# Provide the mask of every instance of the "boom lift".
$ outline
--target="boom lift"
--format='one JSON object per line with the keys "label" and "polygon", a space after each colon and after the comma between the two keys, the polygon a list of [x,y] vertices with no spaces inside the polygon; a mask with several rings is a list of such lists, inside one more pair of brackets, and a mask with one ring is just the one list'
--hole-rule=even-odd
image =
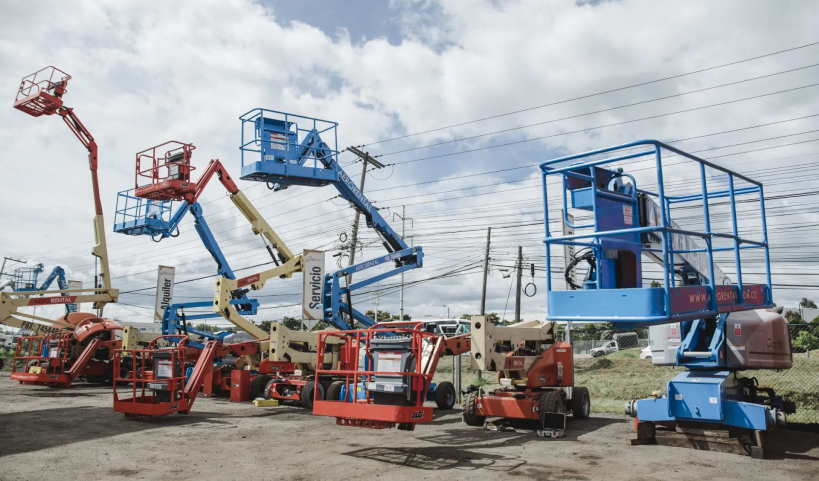
{"label": "boom lift", "polygon": [[[230,386],[230,374],[218,370],[218,377],[213,370],[214,360],[232,354],[241,359],[242,366],[257,368],[261,360],[261,352],[268,347],[268,334],[242,316],[257,313],[258,301],[247,297],[246,284],[259,281],[257,277],[252,276],[237,280],[203,217],[201,207],[197,201],[207,184],[215,175],[227,190],[234,204],[250,222],[253,232],[261,235],[277,267],[271,270],[279,277],[288,278],[302,269],[302,256],[293,254],[236,185],[219,160],[212,159],[197,182],[191,181],[190,173],[195,169],[190,164],[194,145],[171,141],[138,153],[136,159],[136,184],[134,189],[119,193],[115,231],[131,235],[149,235],[155,240],[178,236],[178,225],[185,213],[190,212],[194,215],[196,229],[205,246],[217,262],[218,285],[227,281],[235,287],[216,300],[212,313],[186,315],[184,309],[211,307],[211,302],[168,305],[163,316],[163,335],[167,338],[179,337],[183,333],[186,341],[178,343],[187,355],[186,360],[172,362],[189,362],[192,372],[187,388],[194,389],[190,381],[198,373],[203,373],[198,385],[207,382],[206,393],[214,386],[224,388],[226,382]],[[115,393],[115,411],[152,416],[166,414],[166,401],[176,407],[169,412],[187,412],[196,397],[178,390],[177,396],[188,396],[189,405],[177,403],[182,398],[167,400],[161,392],[163,384],[141,383],[142,394],[135,393],[129,402],[118,401]],[[210,318],[222,316],[252,336],[257,341],[226,345],[222,343],[222,337],[188,327],[186,320]],[[131,345],[117,354],[120,364],[129,363],[144,370],[154,364],[154,357],[160,358],[167,355],[154,344],[148,349],[138,349]],[[209,339],[204,345],[188,340],[188,333]],[[201,352],[198,358],[190,354],[190,347],[200,348]],[[183,201],[174,212],[173,201]],[[145,389],[154,390],[154,394],[145,394]],[[135,376],[136,368],[129,376]]]}
{"label": "boom lift", "polygon": [[[682,341],[672,349],[675,365],[689,369],[668,382],[666,394],[627,403],[626,412],[638,418],[638,443],[656,443],[655,423],[674,424],[683,431],[728,429],[730,437],[737,437],[752,456],[764,456],[765,434],[776,426],[784,424],[786,415],[794,411],[794,403],[786,402],[771,389],[758,387],[754,378],[740,377],[739,371],[747,369],[786,369],[792,366],[791,341],[787,322],[780,314],[765,309],[772,306],[769,253],[762,183],[657,141],[647,140],[542,162],[547,273],[551,266],[549,252],[551,245],[569,245],[581,250],[590,267],[580,290],[554,291],[548,278],[548,321],[611,322],[624,329],[680,323]],[[664,184],[662,154],[670,153],[698,166],[699,180],[691,193],[670,196]],[[556,174],[562,179],[563,221],[576,231],[571,235],[554,236],[550,234],[547,177]],[[639,189],[633,176],[607,164],[632,159],[654,160],[657,192]],[[767,283],[749,284],[743,281],[742,253],[749,249],[760,249],[764,255]],[[701,229],[682,229],[671,219],[674,208],[702,208]],[[662,268],[663,287],[643,287],[641,257],[644,253]],[[735,262],[736,284],[726,284],[727,278],[714,267],[714,252],[732,253]],[[743,211],[743,230],[756,229],[762,234],[754,239],[741,235],[737,212],[738,197],[744,203],[758,203],[758,217]],[[711,208],[728,205],[729,232],[719,232],[710,219]],[[591,213],[591,222],[573,226],[566,214],[569,194],[574,208]],[[662,330],[652,332],[655,338]],[[694,239],[703,241],[703,248]]]}
{"label": "boom lift", "polygon": [[[267,363],[291,362],[289,366],[281,365],[280,369],[295,369],[293,359],[301,359],[307,351],[297,354],[293,350],[306,347],[315,357],[315,378],[321,385],[314,390],[316,401],[327,397],[328,403],[316,414],[334,415],[336,408],[347,412],[345,405],[333,401],[338,400],[337,383],[328,383],[335,377],[344,376],[349,387],[349,373],[344,374],[337,370],[326,370],[326,356],[321,346],[343,342],[348,350],[358,349],[360,337],[350,331],[356,323],[365,328],[373,328],[377,322],[353,308],[351,298],[354,291],[422,265],[423,251],[419,246],[409,247],[393,229],[339,165],[335,122],[259,108],[250,111],[240,117],[242,128],[242,179],[265,182],[270,190],[281,190],[293,185],[320,187],[330,184],[365,217],[367,226],[374,229],[388,252],[385,256],[356,264],[325,276],[322,292],[324,321],[343,332],[339,334],[291,333],[289,339],[300,337],[302,342],[294,345],[273,342],[275,334],[271,332],[271,345]],[[422,403],[427,398],[435,399],[441,408],[451,409],[455,401],[455,393],[451,383],[427,384],[424,396],[412,398],[412,402]],[[375,408],[370,411],[357,413],[358,420],[349,425],[389,427],[396,424],[414,427],[393,410],[391,415],[399,416],[390,423],[383,419],[384,413]],[[351,276],[385,263],[394,263],[394,269],[355,283],[350,282]],[[451,346],[441,337],[442,354],[469,345],[467,340],[453,340]],[[396,344],[394,350],[407,356],[413,355],[413,344]],[[266,395],[276,395],[277,384],[275,378],[262,392]],[[302,402],[310,408],[309,397],[310,392],[302,390]],[[430,372],[423,376],[431,377],[437,363],[437,356]],[[260,278],[269,278],[270,273],[259,273]],[[367,417],[366,412],[370,412],[379,419]],[[426,421],[429,416],[425,415],[418,421]],[[290,351],[282,353],[284,345]],[[348,414],[337,414],[342,419]]]}
{"label": "boom lift", "polygon": [[[189,164],[195,146],[175,141],[170,141],[137,153],[137,183],[143,177],[149,177],[153,183],[118,193],[114,232],[130,235],[148,235],[156,242],[179,235],[179,224],[188,212],[194,217],[194,227],[202,242],[216,263],[218,276],[235,280],[235,275],[204,218],[203,211],[198,199],[214,172],[222,179],[225,173],[223,167],[210,165],[198,183],[190,183],[189,173],[195,168]],[[189,331],[185,321],[221,317],[215,313],[184,315],[184,309],[206,308],[211,306],[210,302],[176,304],[164,311],[162,333],[168,335]],[[246,292],[237,291],[234,299],[245,301],[238,305],[238,313],[253,315],[257,312],[258,300],[247,298]],[[174,208],[175,198],[169,198],[167,191],[170,185],[177,189],[182,200]],[[239,192],[229,177],[221,181],[228,191]],[[141,163],[150,161],[151,169],[140,170]],[[215,339],[212,333],[196,332],[199,336]],[[167,176],[160,178],[161,169],[169,172]]]}
{"label": "boom lift", "polygon": [[[16,269],[12,275],[12,287],[14,291],[21,292],[43,291],[47,290],[56,279],[59,288],[63,291],[61,295],[66,296],[65,292],[69,288],[64,269],[60,266],[55,266],[44,282],[38,286],[38,275],[45,271],[43,263],[38,263],[32,268],[21,267]],[[71,303],[65,305],[67,313],[77,312],[75,304]]]}
{"label": "boom lift", "polygon": [[565,413],[572,412],[574,419],[587,419],[591,410],[588,389],[574,386],[572,347],[570,343],[557,340],[557,323],[552,321],[527,321],[508,326],[496,326],[486,320],[485,316],[473,316],[472,321],[472,346],[471,353],[473,368],[483,371],[497,371],[501,388],[487,393],[478,387],[470,386],[464,399],[463,418],[466,424],[474,426],[483,425],[487,417],[496,417],[526,419],[538,422],[539,433],[553,437],[561,437],[565,428]]}
{"label": "boom lift", "polygon": [[[421,247],[409,247],[387,222],[339,165],[336,134],[337,123],[314,118],[258,108],[250,111],[240,117],[242,128],[242,179],[265,182],[271,190],[281,190],[293,185],[319,187],[332,184],[344,199],[350,202],[357,211],[364,215],[367,226],[376,230],[389,254],[375,259],[356,264],[326,276],[323,291],[324,321],[338,329],[351,330],[355,320],[364,327],[372,327],[376,322],[351,306],[352,292],[408,270],[422,266],[423,252]],[[342,279],[348,280],[351,275],[390,262],[394,263],[395,269],[346,286],[341,285]],[[322,137],[332,139],[332,147]]]}
{"label": "boom lift", "polygon": [[114,365],[112,358],[115,350],[121,346],[121,341],[117,339],[117,332],[123,329],[117,322],[108,319],[96,317],[88,313],[74,313],[66,315],[66,320],[76,323],[76,328],[71,332],[64,332],[43,336],[21,337],[18,341],[15,352],[10,379],[21,383],[68,388],[80,376],[84,376],[87,381],[93,383],[110,383],[114,376]]}
{"label": "boom lift", "polygon": [[87,129],[80,121],[72,109],[64,106],[63,98],[71,76],[53,67],[47,67],[22,79],[14,104],[15,108],[34,117],[58,114],[72,132],[89,152],[89,166],[91,173],[95,209],[94,228],[96,243],[91,253],[96,258],[97,274],[92,288],[49,290],[40,292],[41,296],[33,297],[26,293],[14,292],[0,292],[0,323],[14,327],[30,330],[40,334],[54,334],[67,330],[72,330],[75,326],[65,321],[54,321],[18,311],[19,308],[29,306],[69,304],[92,302],[97,310],[97,316],[101,316],[104,306],[108,303],[117,301],[119,291],[111,287],[103,214],[97,175],[98,149],[93,137]]}

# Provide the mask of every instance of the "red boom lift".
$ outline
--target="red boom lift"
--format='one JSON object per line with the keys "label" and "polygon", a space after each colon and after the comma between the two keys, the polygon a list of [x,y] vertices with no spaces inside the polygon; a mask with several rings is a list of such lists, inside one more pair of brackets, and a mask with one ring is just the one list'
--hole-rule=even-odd
{"label": "red boom lift", "polygon": [[65,332],[42,336],[23,337],[19,339],[15,352],[10,379],[21,383],[68,388],[81,374],[91,383],[106,383],[113,380],[114,366],[111,361],[114,351],[121,346],[121,341],[116,340],[116,332],[123,329],[116,321],[97,317],[89,313],[73,313],[59,318],[70,323],[77,323],[73,332]]}

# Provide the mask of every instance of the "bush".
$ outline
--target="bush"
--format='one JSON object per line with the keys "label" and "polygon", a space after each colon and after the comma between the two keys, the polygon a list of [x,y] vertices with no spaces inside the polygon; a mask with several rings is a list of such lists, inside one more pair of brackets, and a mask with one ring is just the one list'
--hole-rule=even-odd
{"label": "bush", "polygon": [[819,337],[807,331],[802,331],[792,342],[792,348],[793,352],[805,352],[819,349]]}

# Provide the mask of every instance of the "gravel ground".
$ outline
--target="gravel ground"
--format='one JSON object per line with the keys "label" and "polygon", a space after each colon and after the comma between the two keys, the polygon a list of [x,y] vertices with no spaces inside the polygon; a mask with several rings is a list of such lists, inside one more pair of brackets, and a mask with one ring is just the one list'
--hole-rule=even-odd
{"label": "gravel ground", "polygon": [[475,479],[478,475],[521,479],[634,480],[747,479],[752,472],[755,479],[818,479],[819,434],[779,430],[769,441],[778,448],[771,460],[759,460],[728,454],[655,446],[630,446],[628,442],[634,435],[631,420],[621,416],[595,415],[587,421],[569,421],[565,439],[540,439],[528,428],[512,432],[491,432],[461,424],[459,412],[438,413],[433,424],[418,426],[414,432],[338,427],[332,418],[312,416],[299,407],[256,408],[250,403],[234,404],[225,399],[198,399],[190,416],[175,415],[155,420],[132,420],[112,411],[111,389],[78,385],[66,390],[19,385],[2,372],[0,382],[0,479],[18,480],[89,479],[336,479]]}

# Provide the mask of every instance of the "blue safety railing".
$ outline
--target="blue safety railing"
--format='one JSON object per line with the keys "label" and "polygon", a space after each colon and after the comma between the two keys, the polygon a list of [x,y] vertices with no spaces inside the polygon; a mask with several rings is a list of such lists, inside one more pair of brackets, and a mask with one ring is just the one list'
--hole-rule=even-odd
{"label": "blue safety railing", "polygon": [[313,179],[312,183],[306,180],[300,185],[323,185],[337,181],[336,172],[326,170],[326,164],[319,161],[318,157],[330,157],[334,162],[338,159],[337,138],[337,123],[330,121],[261,108],[256,108],[240,116],[241,126],[241,142],[242,180],[275,181],[285,178],[296,178]]}
{"label": "blue safety railing", "polygon": [[168,230],[173,224],[174,213],[178,210],[179,202],[150,200],[134,196],[134,189],[118,192],[114,221],[114,232],[130,235],[160,235]]}
{"label": "blue safety railing", "polygon": [[[596,286],[602,286],[602,272],[601,265],[603,240],[616,241],[615,237],[653,233],[661,238],[662,250],[642,246],[642,253],[659,254],[663,271],[663,288],[607,289],[572,291],[553,291],[551,275],[547,275],[547,290],[549,294],[549,319],[556,320],[630,322],[637,324],[659,324],[714,316],[720,313],[772,306],[770,259],[762,184],[745,176],[655,140],[643,140],[636,142],[559,158],[541,163],[545,220],[546,272],[551,273],[550,247],[554,245],[566,245],[597,250]],[[634,195],[643,194],[656,201],[660,207],[658,225],[643,225],[631,229],[601,230],[601,214],[598,208],[598,196],[622,196],[626,195],[598,188],[596,167],[631,159],[643,159],[654,157],[657,179],[657,192],[638,189],[635,177],[620,173],[634,184]],[[668,151],[699,164],[699,192],[676,196],[666,195],[663,174],[663,151]],[[700,286],[674,287],[674,255],[705,253],[707,257],[707,282]],[[572,181],[591,182],[591,203],[592,223],[573,225],[569,220],[567,194]],[[549,204],[547,178],[551,175],[562,175],[562,190],[563,222],[574,229],[585,231],[571,235],[552,235],[549,226]],[[755,196],[758,200],[762,241],[740,237],[737,220],[737,197]],[[745,285],[740,252],[746,249],[760,249],[764,250],[766,284]],[[671,219],[672,204],[701,202],[704,231],[681,229]],[[715,284],[713,253],[727,251],[733,252],[736,269],[736,282],[733,286]],[[727,198],[730,205],[730,232],[717,232],[712,229],[708,200]],[[709,192],[707,185],[706,166],[725,175],[726,189]],[[674,236],[684,236],[703,240],[704,248],[674,249]],[[732,240],[732,246],[716,247],[713,242],[718,239]],[[737,189],[734,185],[737,178],[750,184]],[[587,159],[604,154],[611,155],[601,159]],[[631,297],[628,301],[620,301],[627,296],[626,290]],[[589,302],[597,305],[584,308]]]}

